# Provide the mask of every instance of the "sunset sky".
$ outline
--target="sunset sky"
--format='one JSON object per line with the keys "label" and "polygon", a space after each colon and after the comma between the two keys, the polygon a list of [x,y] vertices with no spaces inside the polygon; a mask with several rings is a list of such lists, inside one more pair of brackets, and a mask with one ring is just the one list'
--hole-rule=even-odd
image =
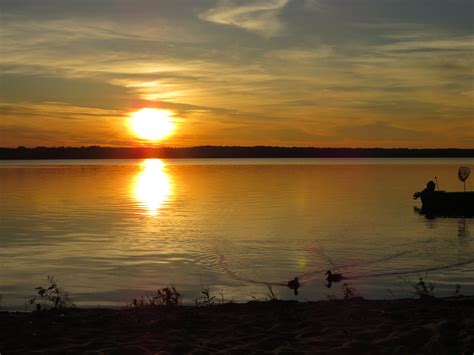
{"label": "sunset sky", "polygon": [[467,0],[154,0],[2,0],[0,29],[1,103],[0,146],[138,146],[150,143],[132,134],[129,114],[142,108],[161,108],[171,112],[175,123],[174,134],[153,144],[173,146],[216,145],[254,145],[356,147],[474,147],[474,1]]}

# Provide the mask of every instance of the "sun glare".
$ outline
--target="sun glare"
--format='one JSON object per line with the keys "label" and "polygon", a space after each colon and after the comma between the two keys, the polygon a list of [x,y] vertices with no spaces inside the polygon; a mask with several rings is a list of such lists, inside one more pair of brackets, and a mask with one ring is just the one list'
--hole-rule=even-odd
{"label": "sun glare", "polygon": [[134,184],[134,193],[135,197],[139,202],[141,206],[145,208],[150,216],[154,216],[157,215],[159,210],[167,200],[172,190],[171,178],[166,173],[165,165],[160,159],[146,159],[142,165],[143,169],[137,177]]}
{"label": "sun glare", "polygon": [[170,134],[173,131],[174,127],[172,116],[172,112],[165,110],[148,108],[144,108],[131,114],[131,127],[135,133],[137,135],[141,138],[149,140],[159,140],[164,138]]}

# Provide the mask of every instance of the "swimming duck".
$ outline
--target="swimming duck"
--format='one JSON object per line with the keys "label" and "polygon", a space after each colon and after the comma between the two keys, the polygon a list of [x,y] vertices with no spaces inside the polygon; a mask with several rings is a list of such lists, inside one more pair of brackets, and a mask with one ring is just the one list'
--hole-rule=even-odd
{"label": "swimming duck", "polygon": [[298,295],[298,290],[301,286],[301,285],[297,277],[293,278],[295,279],[289,281],[287,284],[287,285],[290,289],[294,290],[294,294],[297,295]]}
{"label": "swimming duck", "polygon": [[326,279],[329,282],[327,283],[336,282],[340,282],[343,278],[342,274],[337,273],[333,274],[329,269],[326,273],[327,276]]}

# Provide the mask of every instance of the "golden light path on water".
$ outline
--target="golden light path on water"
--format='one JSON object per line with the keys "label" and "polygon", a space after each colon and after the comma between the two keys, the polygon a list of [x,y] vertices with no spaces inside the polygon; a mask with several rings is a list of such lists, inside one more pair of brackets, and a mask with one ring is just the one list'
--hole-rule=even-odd
{"label": "golden light path on water", "polygon": [[160,209],[169,197],[172,192],[172,183],[170,178],[166,171],[166,165],[161,159],[147,159],[141,164],[142,170],[135,180],[133,189],[135,198],[142,206],[146,210],[148,215],[155,216],[158,214]]}

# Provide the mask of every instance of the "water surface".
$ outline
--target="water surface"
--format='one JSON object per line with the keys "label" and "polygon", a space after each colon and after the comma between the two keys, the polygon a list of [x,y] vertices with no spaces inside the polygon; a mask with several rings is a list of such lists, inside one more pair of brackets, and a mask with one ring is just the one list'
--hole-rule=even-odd
{"label": "water surface", "polygon": [[290,290],[279,285],[298,275],[305,284],[297,299],[312,300],[341,295],[340,284],[329,289],[324,286],[324,272],[328,269],[337,270],[350,278],[346,282],[363,296],[369,298],[410,297],[411,285],[420,275],[436,284],[435,293],[441,296],[453,294],[456,284],[462,284],[461,293],[474,295],[474,248],[472,239],[473,219],[459,218],[427,219],[413,210],[419,203],[410,197],[436,175],[441,188],[448,191],[461,190],[463,185],[457,180],[457,168],[461,165],[474,166],[472,159],[289,159],[111,160],[7,161],[0,164],[0,291],[4,305],[18,309],[33,295],[35,286],[45,285],[46,275],[53,275],[81,306],[121,306],[134,297],[173,284],[183,293],[185,302],[192,304],[203,286],[222,291],[227,300],[245,301],[266,294],[266,283],[272,283],[280,298],[296,298]]}

